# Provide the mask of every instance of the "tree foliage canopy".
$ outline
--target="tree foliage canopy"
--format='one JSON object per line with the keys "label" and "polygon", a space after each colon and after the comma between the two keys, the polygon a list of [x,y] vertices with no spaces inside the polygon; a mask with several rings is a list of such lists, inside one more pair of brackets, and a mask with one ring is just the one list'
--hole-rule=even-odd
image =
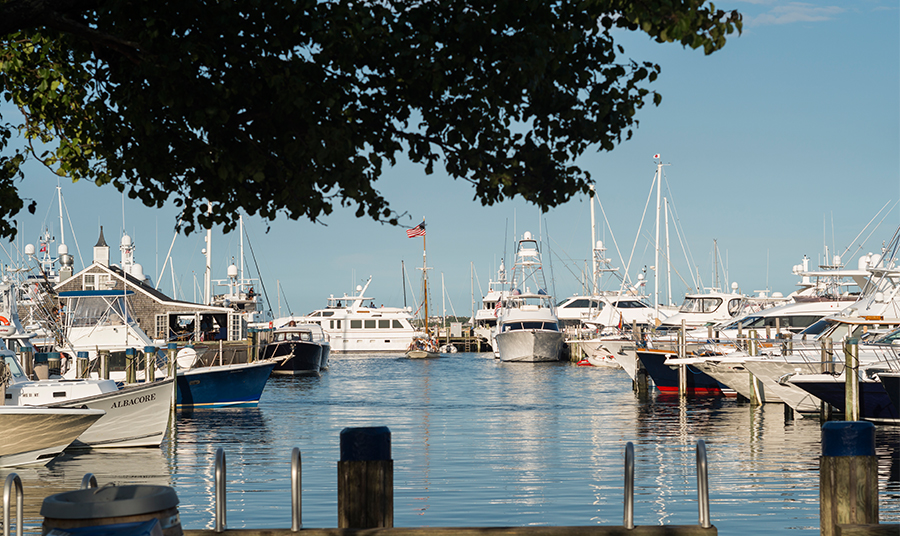
{"label": "tree foliage canopy", "polygon": [[[474,198],[487,205],[517,195],[547,210],[586,190],[591,176],[570,163],[592,146],[607,151],[632,134],[639,108],[662,97],[646,87],[661,73],[658,65],[623,58],[625,50],[612,39],[615,30],[639,31],[659,42],[675,42],[710,53],[724,46],[726,35],[742,30],[740,13],[720,11],[704,0],[218,0],[140,1],[127,0],[0,0],[0,95],[20,109],[23,121],[0,118],[0,236],[15,236],[11,218],[25,206],[16,189],[26,158],[38,158],[61,176],[113,185],[148,206],[162,207],[168,200],[180,207],[184,231],[217,223],[233,229],[239,209],[272,220],[279,214],[318,221],[338,204],[356,207],[356,214],[396,224],[399,216],[374,186],[384,169],[404,155],[430,174],[437,165],[474,186]],[[11,151],[14,134],[24,139],[26,149]]]}

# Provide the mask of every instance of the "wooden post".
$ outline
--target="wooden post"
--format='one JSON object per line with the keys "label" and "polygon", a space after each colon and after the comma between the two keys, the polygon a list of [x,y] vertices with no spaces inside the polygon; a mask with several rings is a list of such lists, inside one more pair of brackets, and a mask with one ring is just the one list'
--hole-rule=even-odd
{"label": "wooden post", "polygon": [[[760,381],[751,373],[749,374],[751,397],[750,401],[752,406],[761,406],[764,402],[764,391]],[[748,344],[748,355],[754,357],[758,355],[758,343],[756,330],[751,330],[748,334],[749,339]]]}
{"label": "wooden post", "polygon": [[[5,401],[6,391],[6,384],[4,381],[0,380],[0,402]],[[0,359],[0,379],[4,378],[5,378],[7,366],[5,360]]]}
{"label": "wooden post", "polygon": [[24,367],[26,376],[29,379],[34,379],[34,354],[32,348],[28,347],[29,348],[23,348],[21,353],[22,357],[22,363]]}
{"label": "wooden post", "polygon": [[156,346],[144,346],[145,370],[144,382],[146,383],[155,381],[156,357]]}
{"label": "wooden post", "polygon": [[340,432],[340,448],[341,458],[338,464],[338,528],[393,528],[393,462],[391,458],[391,445],[390,430],[386,427],[363,427],[361,428],[346,428]]}
{"label": "wooden post", "polygon": [[136,383],[136,360],[133,348],[127,348],[126,351],[125,363],[126,367],[126,383]]}
{"label": "wooden post", "polygon": [[78,351],[76,354],[76,378],[87,378],[89,374],[88,370],[89,364],[89,356],[88,352],[82,351]]}
{"label": "wooden post", "polygon": [[101,379],[110,379],[109,354],[110,354],[109,350],[98,350],[97,354],[100,361],[100,375]]}
{"label": "wooden post", "polygon": [[[833,342],[831,338],[826,338],[821,341],[821,373],[825,374],[830,373],[833,369]],[[831,420],[832,409],[831,405],[824,401],[822,401],[820,407],[822,421],[827,421]]]}
{"label": "wooden post", "polygon": [[878,524],[878,483],[877,462],[875,454],[875,428],[872,423],[864,421],[849,422],[843,421],[833,421],[823,424],[821,433],[822,456],[820,460],[820,528],[822,536],[835,536],[841,533],[837,525],[850,524]]}
{"label": "wooden post", "polygon": [[858,366],[858,345],[854,342],[849,342],[844,345],[845,360],[845,421],[858,421],[860,416],[859,395]]}
{"label": "wooden post", "polygon": [[177,343],[171,342],[167,344],[167,378],[174,378],[177,372],[176,366],[177,356]]}

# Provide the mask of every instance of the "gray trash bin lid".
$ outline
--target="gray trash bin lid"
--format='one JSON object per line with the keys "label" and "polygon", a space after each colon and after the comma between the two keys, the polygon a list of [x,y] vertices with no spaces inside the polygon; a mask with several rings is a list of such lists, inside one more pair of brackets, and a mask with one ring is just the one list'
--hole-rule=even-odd
{"label": "gray trash bin lid", "polygon": [[176,506],[179,502],[175,490],[167,486],[145,485],[127,485],[123,486],[109,486],[65,492],[49,496],[44,499],[40,513],[43,517],[58,519],[95,519],[146,514],[165,510]]}

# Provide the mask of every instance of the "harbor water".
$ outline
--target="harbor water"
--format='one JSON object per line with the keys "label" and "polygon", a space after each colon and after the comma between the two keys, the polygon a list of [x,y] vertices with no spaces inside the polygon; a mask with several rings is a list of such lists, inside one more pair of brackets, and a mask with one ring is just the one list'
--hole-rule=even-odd
{"label": "harbor water", "polygon": [[[709,397],[684,400],[652,392],[644,401],[634,395],[630,378],[620,369],[581,367],[571,363],[501,363],[489,354],[462,353],[439,359],[413,360],[397,357],[332,357],[328,372],[313,378],[271,377],[257,408],[179,412],[161,448],[69,452],[45,466],[0,469],[2,479],[14,471],[22,479],[25,495],[26,534],[40,534],[40,506],[45,496],[78,488],[85,473],[93,473],[101,486],[109,482],[171,485],[177,491],[182,526],[189,529],[214,528],[214,464],[216,448],[223,448],[226,456],[227,528],[290,528],[290,451],[298,446],[302,457],[302,519],[304,527],[337,527],[337,462],[340,457],[340,431],[348,427],[387,426],[391,432],[394,467],[394,523],[396,527],[437,526],[622,525],[625,443],[635,447],[635,525],[698,524],[695,442],[705,440],[708,457],[711,520],[722,534],[819,534],[819,464],[821,422],[811,419],[786,420],[782,405],[753,406],[738,400]],[[900,427],[876,426],[876,445],[879,467],[879,507],[881,523],[900,523]]]}

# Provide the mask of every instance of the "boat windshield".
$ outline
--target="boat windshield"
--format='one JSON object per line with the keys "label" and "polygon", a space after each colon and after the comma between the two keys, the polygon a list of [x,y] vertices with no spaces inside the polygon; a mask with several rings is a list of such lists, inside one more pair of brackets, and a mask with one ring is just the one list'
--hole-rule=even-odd
{"label": "boat windshield", "polygon": [[821,319],[803,330],[798,334],[802,336],[805,335],[812,337],[818,336],[825,331],[835,324],[837,322],[827,319]]}
{"label": "boat windshield", "polygon": [[558,324],[554,322],[527,321],[523,322],[511,322],[503,325],[503,331],[530,330],[559,331]]}
{"label": "boat windshield", "polygon": [[710,313],[715,312],[722,303],[722,299],[717,297],[686,297],[679,311],[682,313]]}
{"label": "boat windshield", "polygon": [[27,381],[28,379],[14,355],[10,354],[6,354],[4,357],[4,361],[6,364],[7,369],[10,373],[12,378],[12,383],[16,383],[22,381]]}
{"label": "boat windshield", "polygon": [[66,312],[72,327],[85,327],[122,325],[134,323],[125,296],[82,296],[69,299]]}

